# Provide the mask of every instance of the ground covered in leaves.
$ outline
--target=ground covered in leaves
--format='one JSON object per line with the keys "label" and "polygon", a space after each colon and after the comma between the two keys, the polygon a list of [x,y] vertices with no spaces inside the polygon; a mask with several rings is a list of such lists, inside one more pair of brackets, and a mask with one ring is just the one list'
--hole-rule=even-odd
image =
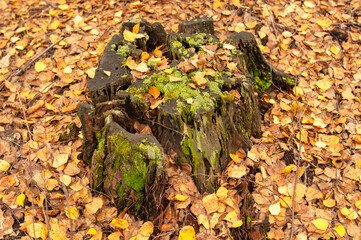
{"label": "ground covered in leaves", "polygon": [[[54,1],[0,1],[0,90],[0,238],[105,239],[153,239],[230,239],[230,234],[243,239],[283,239],[292,236],[296,239],[361,239],[361,122],[361,3],[357,1],[249,1],[231,0],[226,3],[218,1],[133,1]],[[89,188],[89,168],[81,161],[81,145],[80,122],[76,114],[78,102],[87,102],[87,81],[93,77],[99,58],[112,35],[120,30],[122,20],[141,17],[149,21],[162,23],[168,31],[177,31],[179,23],[197,15],[214,17],[217,35],[222,41],[233,32],[248,31],[254,34],[264,55],[278,68],[299,78],[299,86],[286,92],[279,89],[259,97],[263,109],[262,138],[255,139],[251,151],[231,154],[228,168],[220,177],[221,186],[216,193],[199,194],[191,178],[189,168],[168,167],[169,187],[164,197],[169,203],[154,221],[143,222],[128,214],[126,209],[119,211],[116,207],[116,200]],[[244,194],[246,189],[252,190],[252,198]],[[246,213],[245,208],[253,210]]]}

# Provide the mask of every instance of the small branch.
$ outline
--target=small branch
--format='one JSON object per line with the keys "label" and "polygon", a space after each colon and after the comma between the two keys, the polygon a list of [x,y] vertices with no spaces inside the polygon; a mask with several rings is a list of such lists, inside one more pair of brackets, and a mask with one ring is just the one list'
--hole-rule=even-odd
{"label": "small branch", "polygon": [[[297,88],[295,88],[295,94],[297,110],[298,120],[299,136],[300,134],[299,141],[298,151],[297,166],[296,175],[294,185],[292,200],[292,218],[291,227],[290,240],[292,240],[294,233],[294,229],[295,229],[294,225],[295,213],[295,199],[296,191],[298,180],[299,171],[301,159],[302,141],[301,133],[302,127],[301,120],[301,116],[298,99],[297,92]],[[295,83],[296,87],[298,82],[298,78],[297,76]]]}
{"label": "small branch", "polygon": [[[40,53],[29,61],[23,66],[14,73],[10,75],[11,76],[7,78],[6,81],[11,82],[11,81],[13,77],[22,75],[29,66],[41,57],[47,52],[51,49],[58,43],[65,38],[63,37],[62,37],[57,40],[57,41],[53,43]],[[4,87],[6,85],[1,85],[3,86],[0,88],[0,92]]]}

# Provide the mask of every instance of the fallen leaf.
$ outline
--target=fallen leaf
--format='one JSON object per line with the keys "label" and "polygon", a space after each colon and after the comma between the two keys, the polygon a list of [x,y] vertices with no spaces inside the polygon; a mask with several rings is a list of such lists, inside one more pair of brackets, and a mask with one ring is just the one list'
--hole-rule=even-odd
{"label": "fallen leaf", "polygon": [[8,162],[4,160],[0,160],[0,171],[7,172],[10,167],[10,163],[8,163]]}
{"label": "fallen leaf", "polygon": [[20,206],[24,207],[24,201],[26,197],[25,194],[21,193],[23,194],[18,195],[17,198],[17,204]]}
{"label": "fallen leaf", "polygon": [[199,86],[204,86],[209,82],[203,77],[205,76],[205,72],[201,72],[199,71],[197,72],[196,72],[194,76],[193,75],[192,79],[198,87]]}
{"label": "fallen leaf", "polygon": [[74,220],[78,218],[79,217],[79,213],[76,207],[74,206],[69,206],[71,207],[66,207],[65,210],[65,215],[69,218]]}
{"label": "fallen leaf", "polygon": [[41,72],[46,70],[47,68],[46,64],[45,64],[42,62],[39,61],[35,63],[35,68],[36,72]]}
{"label": "fallen leaf", "polygon": [[269,210],[272,216],[273,215],[277,215],[279,214],[281,210],[280,205],[280,201],[277,201],[277,202],[269,206]]}
{"label": "fallen leaf", "polygon": [[322,230],[326,230],[328,228],[328,224],[327,220],[321,218],[317,218],[319,219],[316,219],[310,222],[312,222],[312,223],[317,229]]}
{"label": "fallen leaf", "polygon": [[338,225],[333,228],[337,233],[340,237],[343,237],[344,236],[346,232],[344,227],[342,227],[344,226],[340,224]]}
{"label": "fallen leaf", "polygon": [[358,216],[356,212],[351,208],[349,208],[345,207],[341,209],[341,213],[350,220],[355,220]]}
{"label": "fallen leaf", "polygon": [[210,225],[209,227],[209,222],[207,216],[203,215],[205,214],[200,214],[197,218],[197,220],[198,224],[202,224],[206,229],[209,229]]}
{"label": "fallen leaf", "polygon": [[195,231],[193,227],[191,226],[184,226],[181,230],[180,229],[179,236],[178,240],[195,240]]}
{"label": "fallen leaf", "polygon": [[232,211],[230,212],[226,215],[224,219],[232,223],[233,224],[229,227],[232,228],[236,228],[240,227],[243,223],[243,221],[239,219],[237,213],[234,211]]}
{"label": "fallen leaf", "polygon": [[148,90],[148,93],[152,96],[153,96],[154,99],[157,99],[159,97],[160,93],[159,89],[157,87],[153,86]]}
{"label": "fallen leaf", "polygon": [[125,229],[129,227],[129,224],[127,220],[120,218],[114,218],[111,223],[113,225],[116,227],[123,229]]}

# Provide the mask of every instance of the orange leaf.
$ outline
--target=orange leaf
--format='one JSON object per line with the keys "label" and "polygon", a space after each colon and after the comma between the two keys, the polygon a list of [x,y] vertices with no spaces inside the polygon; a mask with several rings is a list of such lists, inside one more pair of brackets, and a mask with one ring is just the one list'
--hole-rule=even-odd
{"label": "orange leaf", "polygon": [[153,86],[148,90],[148,92],[149,94],[155,98],[153,99],[157,99],[159,97],[160,93],[159,89],[157,87]]}
{"label": "orange leaf", "polygon": [[138,34],[140,27],[140,21],[135,25],[133,27],[132,32],[136,34]]}

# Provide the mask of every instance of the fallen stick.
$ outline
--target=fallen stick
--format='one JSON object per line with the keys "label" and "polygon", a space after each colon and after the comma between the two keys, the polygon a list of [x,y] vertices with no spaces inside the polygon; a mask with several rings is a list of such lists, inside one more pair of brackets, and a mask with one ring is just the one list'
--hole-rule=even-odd
{"label": "fallen stick", "polygon": [[[58,43],[65,38],[63,37],[61,38],[60,38],[49,46],[44,50],[29,61],[17,71],[9,76],[6,80],[6,81],[11,82],[12,78],[16,76],[19,76],[24,73],[27,68],[34,62],[37,60]],[[3,84],[0,89],[1,92],[5,85],[5,84]]]}

